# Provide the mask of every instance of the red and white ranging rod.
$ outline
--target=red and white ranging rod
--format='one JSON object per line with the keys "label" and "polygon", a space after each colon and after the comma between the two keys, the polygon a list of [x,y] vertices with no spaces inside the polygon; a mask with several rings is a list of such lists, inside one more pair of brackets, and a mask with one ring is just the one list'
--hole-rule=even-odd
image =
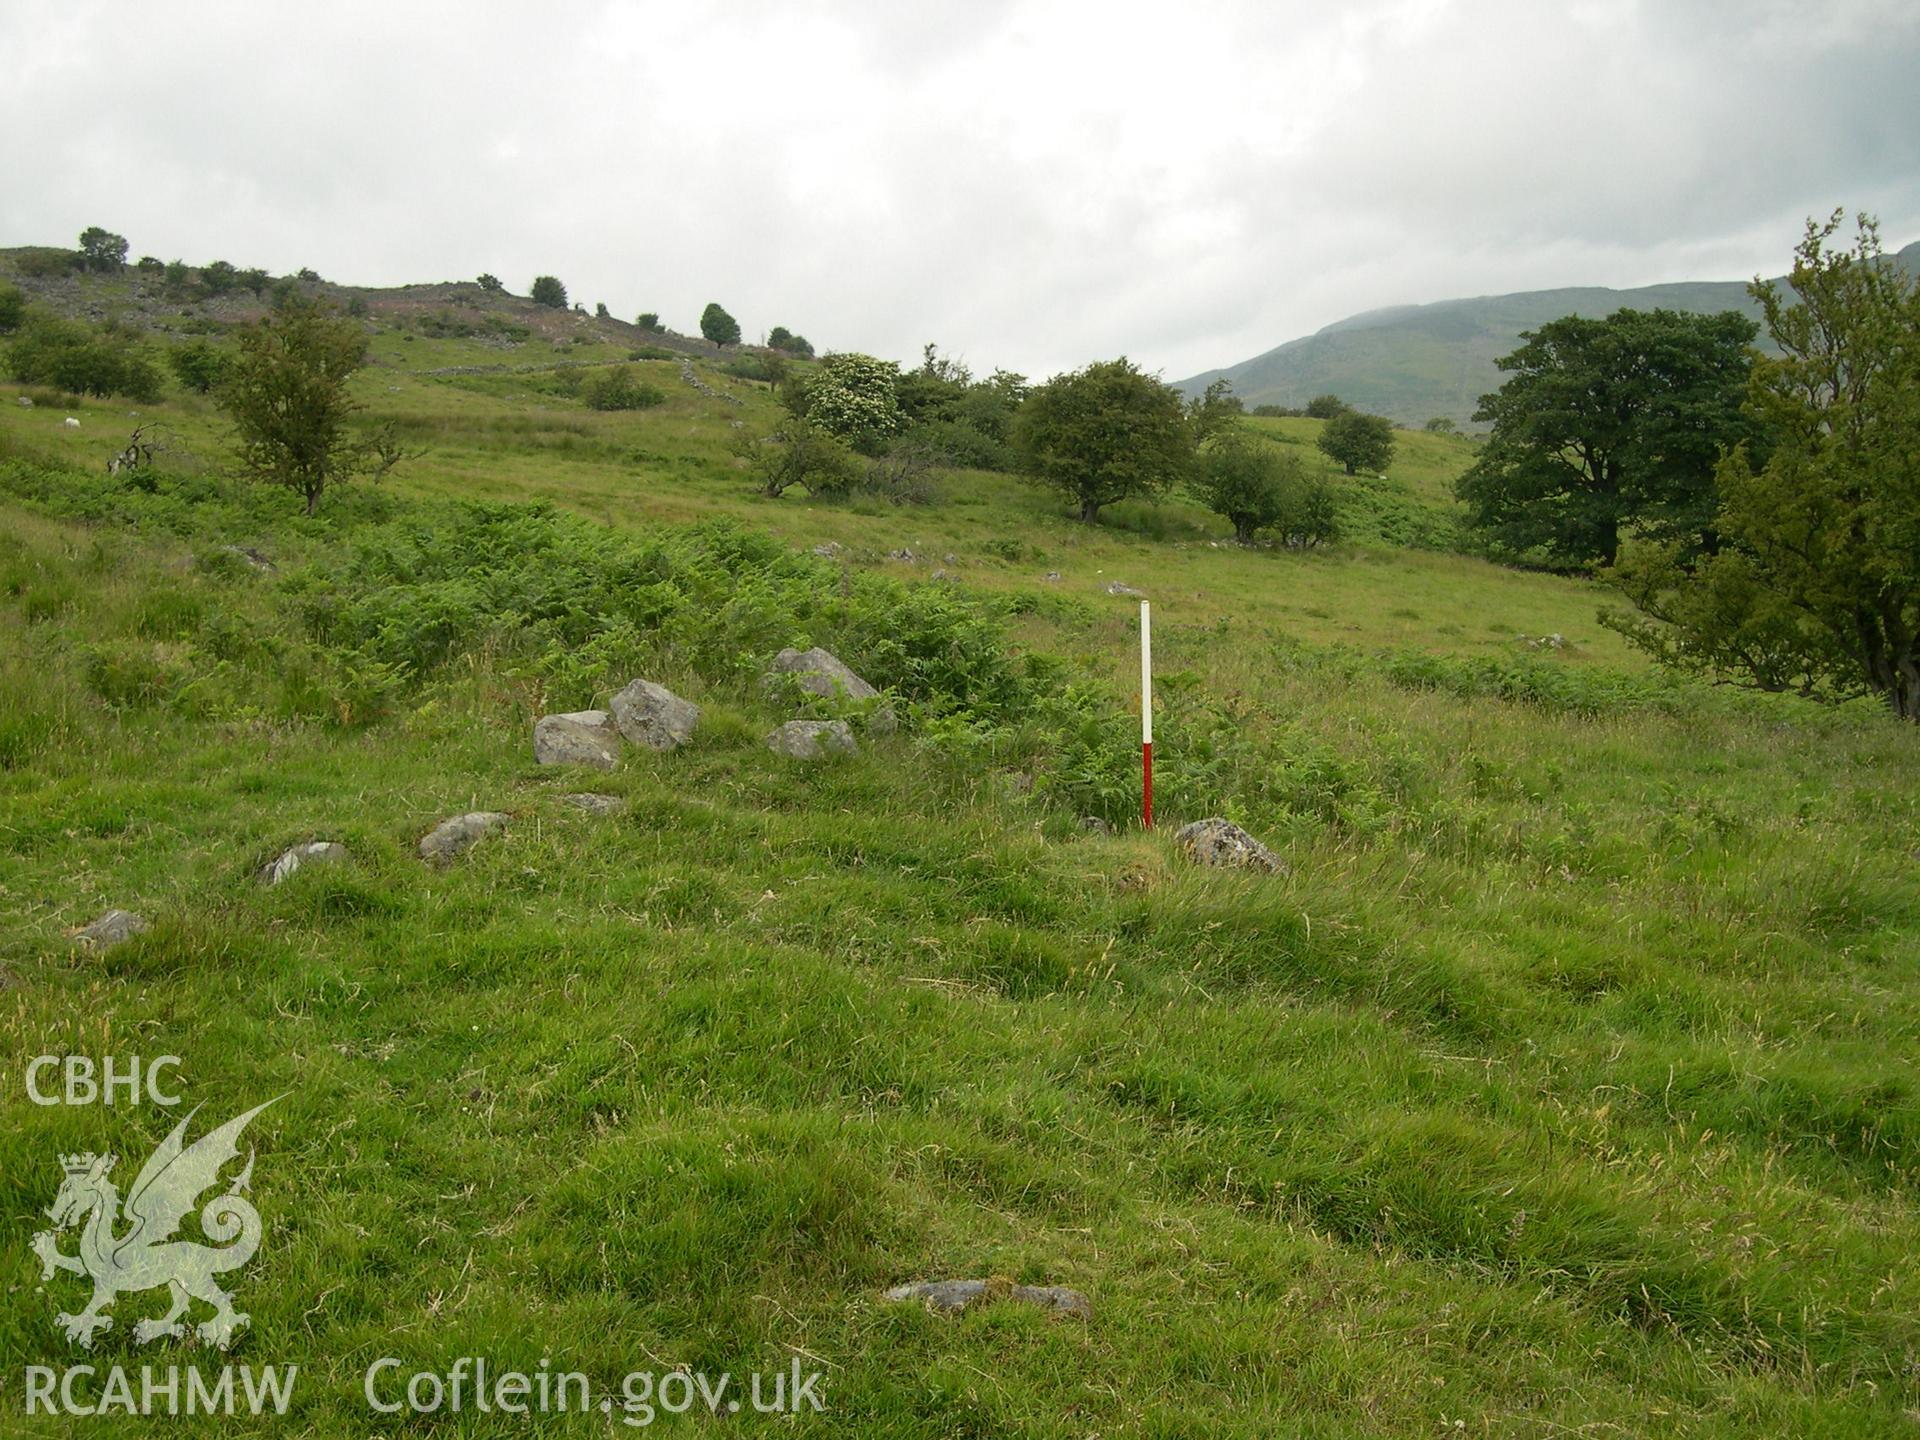
{"label": "red and white ranging rod", "polygon": [[1152,829],[1152,752],[1153,730],[1150,604],[1142,600],[1140,618],[1142,682],[1142,760],[1143,782],[1143,829]]}

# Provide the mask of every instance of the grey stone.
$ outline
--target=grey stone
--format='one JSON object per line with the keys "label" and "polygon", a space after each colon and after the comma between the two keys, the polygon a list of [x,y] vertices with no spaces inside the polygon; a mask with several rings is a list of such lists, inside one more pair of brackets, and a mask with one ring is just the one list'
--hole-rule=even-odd
{"label": "grey stone", "polygon": [[[826,699],[840,698],[862,702],[878,699],[881,693],[827,650],[818,646],[802,652],[790,647],[780,651],[761,678],[763,689],[776,689],[784,676],[792,676],[798,689],[807,694]],[[874,733],[889,733],[897,726],[891,707],[881,705],[869,712],[867,726]]]}
{"label": "grey stone", "polygon": [[1118,581],[1110,581],[1105,587],[1106,593],[1111,595],[1140,598],[1145,598],[1145,592],[1131,586]]}
{"label": "grey stone", "polygon": [[1092,815],[1082,817],[1080,824],[1081,828],[1090,833],[1102,835],[1109,835],[1113,833],[1113,827],[1104,818]]}
{"label": "grey stone", "polygon": [[233,556],[253,570],[269,573],[275,571],[277,567],[267,556],[255,548],[229,544],[221,547],[218,553]]}
{"label": "grey stone", "polygon": [[620,733],[611,725],[609,712],[595,710],[543,716],[534,725],[533,745],[536,762],[542,765],[579,764],[610,770],[616,766],[621,742]]}
{"label": "grey stone", "polygon": [[817,557],[827,559],[836,558],[844,552],[844,547],[837,542],[827,541],[812,547],[811,553]]}
{"label": "grey stone", "polygon": [[858,746],[849,725],[845,721],[795,720],[781,725],[767,737],[766,743],[770,750],[793,759],[812,760],[824,758],[830,753],[858,754]]}
{"label": "grey stone", "polygon": [[305,866],[341,863],[349,857],[345,845],[329,841],[315,841],[293,846],[256,873],[256,879],[262,884],[277,885]]}
{"label": "grey stone", "polygon": [[604,817],[625,813],[630,803],[623,797],[601,793],[583,792],[566,794],[560,797],[562,802],[593,815]]}
{"label": "grey stone", "polygon": [[687,743],[701,714],[699,708],[658,684],[644,679],[636,679],[611,699],[610,708],[618,731],[629,741],[663,752]]}
{"label": "grey stone", "polygon": [[959,1313],[977,1305],[1007,1300],[1030,1304],[1058,1313],[1090,1319],[1091,1307],[1088,1297],[1080,1291],[1064,1286],[1029,1286],[994,1280],[949,1280],[915,1282],[894,1287],[883,1293],[888,1302],[920,1300],[928,1309],[944,1313]]}
{"label": "grey stone", "polygon": [[1180,829],[1175,837],[1195,863],[1212,866],[1253,868],[1276,873],[1286,873],[1289,868],[1286,863],[1242,828],[1223,818],[1214,817],[1193,822]]}
{"label": "grey stone", "polygon": [[1061,572],[1057,571],[1049,571],[1041,578],[1047,582],[1059,582],[1062,578]]}
{"label": "grey stone", "polygon": [[23,396],[18,397],[17,402],[18,406],[25,408],[34,408],[35,402],[30,396]]}
{"label": "grey stone", "polygon": [[75,943],[83,948],[99,951],[120,943],[148,930],[150,926],[147,920],[136,913],[117,908],[111,909],[73,935]]}
{"label": "grey stone", "polygon": [[464,852],[485,835],[506,825],[510,817],[500,812],[472,812],[443,820],[419,842],[419,853],[423,859],[445,864]]}
{"label": "grey stone", "polygon": [[837,694],[858,700],[875,698],[879,692],[831,653],[818,646],[802,652],[790,647],[779,651],[762,678],[763,685],[772,687],[782,675],[793,675],[798,688],[806,693],[831,699]]}

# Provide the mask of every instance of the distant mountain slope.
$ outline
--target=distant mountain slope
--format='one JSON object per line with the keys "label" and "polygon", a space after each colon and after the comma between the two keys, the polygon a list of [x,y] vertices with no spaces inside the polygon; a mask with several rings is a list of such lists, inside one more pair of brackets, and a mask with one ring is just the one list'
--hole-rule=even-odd
{"label": "distant mountain slope", "polygon": [[[1712,313],[1729,309],[1759,317],[1744,281],[1675,283],[1625,290],[1596,287],[1574,287],[1392,307],[1358,314],[1248,360],[1177,382],[1180,389],[1195,394],[1216,377],[1225,376],[1248,406],[1264,403],[1298,406],[1317,394],[1332,393],[1363,409],[1412,425],[1440,415],[1467,425],[1481,395],[1495,389],[1502,379],[1494,361],[1518,347],[1520,333],[1567,314],[1601,317],[1623,307]],[[1899,251],[1898,262],[1920,273],[1920,241]]]}

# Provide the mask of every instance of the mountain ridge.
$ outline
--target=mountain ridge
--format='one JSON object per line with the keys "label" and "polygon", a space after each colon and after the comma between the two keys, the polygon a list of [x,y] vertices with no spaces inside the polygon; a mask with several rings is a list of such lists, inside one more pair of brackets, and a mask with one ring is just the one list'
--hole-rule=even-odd
{"label": "mountain ridge", "polygon": [[[1743,281],[1678,281],[1625,289],[1596,286],[1571,286],[1380,307],[1350,315],[1244,361],[1202,372],[1174,384],[1185,393],[1198,393],[1216,378],[1228,378],[1245,403],[1301,406],[1315,394],[1333,393],[1364,410],[1415,426],[1437,416],[1467,425],[1480,397],[1499,386],[1497,359],[1518,347],[1521,332],[1568,314],[1602,317],[1620,308],[1664,308],[1699,313],[1731,309],[1758,319],[1759,309]],[[1920,274],[1920,240],[1893,253],[1893,260]]]}

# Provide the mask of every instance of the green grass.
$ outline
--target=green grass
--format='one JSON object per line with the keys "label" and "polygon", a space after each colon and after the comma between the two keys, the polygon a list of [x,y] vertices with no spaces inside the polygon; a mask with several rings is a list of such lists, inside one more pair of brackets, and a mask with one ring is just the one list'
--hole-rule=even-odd
{"label": "green grass", "polygon": [[[222,457],[217,419],[196,400],[158,407],[181,452],[148,493],[99,473],[127,406],[0,411],[0,999],[2,1367],[68,1362],[50,1319],[83,1297],[72,1276],[40,1293],[27,1242],[52,1194],[57,1152],[112,1147],[136,1168],[174,1116],[27,1105],[18,1065],[39,1052],[180,1054],[186,1095],[219,1119],[285,1091],[253,1131],[268,1246],[237,1288],[254,1321],[235,1361],[299,1364],[298,1433],[369,1434],[359,1379],[370,1356],[441,1371],[458,1355],[584,1370],[605,1386],[632,1369],[772,1370],[820,1357],[829,1412],[776,1433],[899,1435],[1896,1435],[1918,1428],[1916,974],[1914,735],[1866,709],[1826,710],[1665,680],[1594,623],[1595,587],[1372,539],[1312,555],[1237,548],[1199,511],[1124,508],[1091,532],[1018,480],[962,474],[925,510],[763,501],[731,467],[732,421],[766,422],[766,391],[702,372],[746,401],[737,409],[695,396],[671,364],[640,364],[667,404],[606,416],[510,375],[425,377],[482,346],[421,338],[358,383],[428,454],[383,490],[338,494],[306,522],[289,498],[204,476]],[[796,769],[769,755],[756,663],[782,645],[819,642],[899,693],[907,725],[844,763]],[[601,776],[535,767],[527,738],[535,715],[595,701],[644,672],[706,707],[693,745]],[[1103,593],[1118,578],[1153,594],[1160,675],[1161,829],[1089,835],[1079,816],[1131,810],[1135,602]],[[1088,1323],[1003,1305],[951,1320],[878,1301],[888,1284],[950,1275],[1075,1285],[1094,1299]],[[1445,519],[1463,443],[1405,434],[1386,489],[1355,513]],[[1196,872],[1170,843],[1173,823],[1227,812],[1288,856],[1284,878]],[[412,853],[433,821],[475,807],[508,811],[512,825],[442,871]],[[75,955],[63,933],[114,904],[153,916],[153,932],[97,958]],[[353,860],[263,891],[253,869],[305,838],[343,840]],[[154,1298],[126,1296],[92,1363],[182,1359],[129,1338]],[[558,801],[580,787],[627,796],[625,815],[596,820]],[[256,544],[280,566],[260,575],[219,552]],[[523,1433],[525,1425],[467,1414],[459,1434]],[[1258,427],[1311,445],[1312,421]]]}

